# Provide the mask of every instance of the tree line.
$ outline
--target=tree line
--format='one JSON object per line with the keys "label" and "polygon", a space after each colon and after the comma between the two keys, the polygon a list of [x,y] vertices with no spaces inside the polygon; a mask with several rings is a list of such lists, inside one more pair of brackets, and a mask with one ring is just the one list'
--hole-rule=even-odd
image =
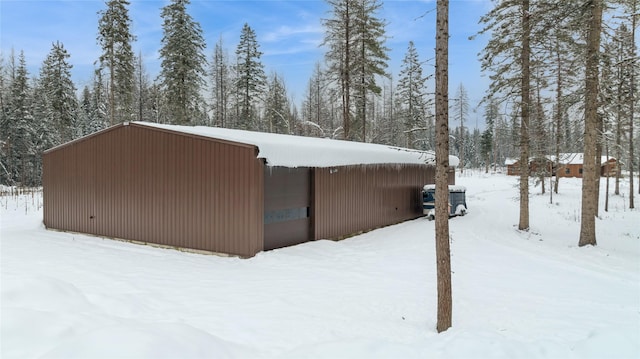
{"label": "tree line", "polygon": [[[140,121],[188,125],[203,125],[380,143],[424,150],[435,150],[434,89],[428,87],[434,73],[426,71],[414,43],[409,41],[398,75],[389,74],[384,20],[380,15],[381,0],[326,0],[331,10],[321,22],[325,30],[324,42],[325,56],[316,63],[300,104],[292,101],[282,74],[265,69],[256,32],[246,23],[240,30],[240,40],[231,52],[220,37],[209,55],[204,53],[206,45],[200,24],[189,15],[189,0],[173,0],[161,9],[163,35],[160,48],[161,70],[155,78],[148,73],[141,55],[135,54],[128,0],[108,0],[97,16],[97,42],[102,49],[90,84],[78,89],[71,79],[71,56],[62,43],[55,41],[38,74],[28,74],[23,52],[4,54],[0,60],[0,184],[40,185],[41,151],[121,122]],[[585,79],[588,0],[532,0],[529,11],[523,11],[524,0],[497,2],[494,9],[478,19],[489,39],[478,59],[492,83],[478,112],[484,126],[471,126],[469,98],[462,83],[449,99],[451,132],[450,152],[461,159],[461,168],[483,167],[487,170],[503,165],[505,158],[520,158],[525,147],[530,158],[562,152],[583,152],[586,96],[582,84]],[[597,59],[601,69],[598,93],[601,152],[606,149],[628,167],[634,163],[633,106],[637,100],[633,76],[637,71],[635,43],[635,0],[619,0],[605,7],[606,25],[601,30],[603,41]],[[519,49],[523,48],[526,30],[530,41],[527,96],[522,97],[525,69]],[[525,14],[529,22],[528,30],[520,26]]]}
{"label": "tree line", "polygon": [[433,116],[429,111],[427,80],[415,46],[409,42],[397,85],[393,85],[392,77],[386,70],[389,58],[385,32],[386,22],[378,16],[383,3],[378,0],[328,0],[332,10],[326,19],[321,19],[326,31],[323,45],[327,50],[324,58],[317,62],[301,104],[296,104],[291,100],[282,74],[266,71],[256,33],[248,23],[241,28],[239,42],[231,55],[221,38],[216,42],[211,57],[204,53],[206,46],[202,29],[189,13],[189,0],[173,0],[161,9],[163,35],[159,52],[161,63],[159,75],[153,79],[146,70],[142,56],[134,53],[133,44],[137,39],[131,32],[132,20],[129,14],[129,0],[108,0],[97,16],[97,42],[101,49],[91,84],[78,89],[71,79],[71,56],[60,41],[54,43],[38,74],[28,74],[24,52],[5,54],[0,59],[0,129],[0,183],[29,186],[40,185],[42,151],[122,122],[139,121],[186,125],[202,125],[383,143],[423,149],[434,149]]}

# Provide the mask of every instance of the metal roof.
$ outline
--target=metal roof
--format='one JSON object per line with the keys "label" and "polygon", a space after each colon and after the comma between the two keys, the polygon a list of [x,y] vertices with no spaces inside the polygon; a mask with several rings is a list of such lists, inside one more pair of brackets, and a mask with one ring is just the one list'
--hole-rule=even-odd
{"label": "metal roof", "polygon": [[[385,145],[320,138],[258,132],[203,126],[189,126],[169,125],[145,122],[132,122],[137,125],[162,129],[171,131],[229,141],[253,145],[259,149],[258,158],[264,158],[268,166],[299,167],[318,167],[322,168],[338,166],[370,164],[435,164],[435,153],[431,151],[422,151]],[[456,156],[449,156],[449,166],[456,166],[460,163]]]}

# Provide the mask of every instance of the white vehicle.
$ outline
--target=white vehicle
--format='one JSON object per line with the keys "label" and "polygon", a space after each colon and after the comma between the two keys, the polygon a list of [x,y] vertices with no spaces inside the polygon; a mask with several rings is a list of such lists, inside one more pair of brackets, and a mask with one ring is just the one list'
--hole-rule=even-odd
{"label": "white vehicle", "polygon": [[[467,213],[466,194],[466,188],[463,186],[449,185],[449,217],[458,216],[463,216]],[[423,192],[423,214],[425,214],[429,220],[433,220],[435,217],[435,184],[424,185]]]}

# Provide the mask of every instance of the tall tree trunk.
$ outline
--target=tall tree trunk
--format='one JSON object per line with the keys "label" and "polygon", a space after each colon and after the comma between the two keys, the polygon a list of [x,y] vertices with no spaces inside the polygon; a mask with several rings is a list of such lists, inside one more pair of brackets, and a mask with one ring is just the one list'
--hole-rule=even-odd
{"label": "tall tree trunk", "polygon": [[595,192],[595,213],[597,217],[599,213],[599,201],[600,187],[601,171],[603,146],[602,145],[604,130],[604,122],[602,116],[599,114],[597,114],[597,129],[596,148],[594,161],[596,174],[594,178],[595,182],[594,188]]}
{"label": "tall tree trunk", "polygon": [[539,180],[541,184],[541,194],[546,194],[545,181],[546,171],[548,167],[548,163],[545,155],[548,147],[544,138],[545,134],[543,128],[544,119],[543,112],[543,107],[541,99],[539,75],[536,81],[536,111],[537,121],[534,139],[534,143],[544,143],[542,147],[538,146],[538,148],[534,149],[534,156],[538,162],[537,171],[539,176]]}
{"label": "tall tree trunk", "polygon": [[596,145],[598,133],[598,83],[599,69],[598,65],[599,59],[602,13],[602,0],[589,0],[591,17],[589,21],[589,30],[587,42],[586,76],[585,83],[585,122],[584,145],[584,156],[582,190],[581,227],[579,242],[579,246],[596,245],[595,219],[597,214],[596,209],[596,180],[597,170],[595,161],[596,157]]}
{"label": "tall tree trunk", "polygon": [[138,108],[138,121],[143,121],[143,109],[144,97],[143,95],[144,91],[143,87],[143,65],[142,54],[140,51],[138,59],[138,71],[139,69],[138,78],[139,95]]}
{"label": "tall tree trunk", "polygon": [[563,82],[560,51],[558,44],[559,40],[556,38],[556,50],[557,72],[556,106],[555,123],[556,130],[555,139],[555,183],[552,192],[558,193],[559,173],[561,171],[560,164],[560,145],[562,141],[562,119],[563,111],[562,90]]}
{"label": "tall tree trunk", "polygon": [[520,207],[519,230],[529,230],[529,224],[529,134],[530,112],[531,101],[530,96],[530,23],[529,0],[522,0],[522,40],[521,59],[522,71],[521,94],[521,132],[520,145],[521,149],[520,158]]}
{"label": "tall tree trunk", "polygon": [[[366,22],[362,22],[361,35],[362,36],[361,43],[361,65],[360,74],[361,99],[361,108],[362,134],[362,138],[361,142],[366,142],[366,94],[367,90],[366,85],[366,60],[365,32]],[[362,8],[361,11],[365,12],[365,5],[363,2],[361,5]],[[367,18],[364,15],[363,18]]]}
{"label": "tall tree trunk", "polygon": [[606,182],[605,199],[605,212],[608,212],[609,204],[609,194],[610,176],[610,172],[608,167],[609,161],[609,149],[608,140],[606,140],[605,147],[606,157],[607,163],[607,167],[605,167]]}
{"label": "tall tree trunk", "polygon": [[[622,100],[621,89],[619,88],[622,84],[621,75],[621,70],[619,65],[617,71],[617,84],[618,86],[616,103],[616,134],[615,155],[619,161],[621,157],[622,147],[621,141],[622,133],[621,126],[622,128],[622,120],[621,116],[622,112],[622,106],[621,102]],[[614,191],[615,195],[620,195],[620,182],[621,174],[619,170],[616,176],[615,185],[615,189]]]}
{"label": "tall tree trunk", "polygon": [[448,203],[449,141],[448,114],[448,39],[449,35],[448,24],[449,0],[437,0],[436,41],[436,75],[435,79],[436,101],[436,126],[437,130],[436,145],[436,195],[435,204],[436,216],[435,220],[436,236],[437,283],[438,297],[437,332],[443,332],[452,326],[452,300],[449,226],[448,222],[449,214]]}
{"label": "tall tree trunk", "polygon": [[110,72],[109,89],[109,94],[110,122],[110,126],[113,126],[115,123],[115,92],[114,87],[115,89],[115,63],[113,51],[114,51],[112,44],[109,49],[109,68]]}
{"label": "tall tree trunk", "polygon": [[[637,1],[634,0],[633,4],[631,37],[632,51],[633,57],[632,64],[632,68],[630,80],[630,96],[631,100],[630,109],[630,113],[629,158],[629,208],[634,210],[634,185],[633,181],[634,171],[633,163],[634,157],[634,148],[633,144],[634,140],[633,129],[635,106],[635,78],[636,58],[637,58],[635,41],[636,17],[638,16],[637,11]],[[618,164],[618,172],[620,172],[619,161],[621,160],[617,158]]]}
{"label": "tall tree trunk", "polygon": [[[321,121],[322,116],[321,115],[321,98],[320,93],[321,89],[320,84],[320,71],[318,71],[318,78],[315,83],[316,87],[316,123],[323,129],[324,129],[323,124]],[[332,126],[328,126],[328,128],[332,129]],[[317,64],[318,68],[319,70],[319,64],[318,66]]]}
{"label": "tall tree trunk", "polygon": [[493,161],[493,172],[496,172],[497,168],[498,154],[499,132],[496,127],[495,129],[494,127],[494,134],[492,144],[493,149],[492,154],[493,158],[492,163]]}
{"label": "tall tree trunk", "polygon": [[462,95],[459,100],[460,110],[460,165],[459,163],[460,169],[460,170],[461,175],[463,173],[464,163],[464,155],[465,151],[464,146],[464,132],[463,111],[463,100]]}
{"label": "tall tree trunk", "polygon": [[351,62],[351,45],[350,41],[351,35],[350,13],[349,0],[346,3],[346,10],[345,21],[348,21],[345,25],[345,43],[343,71],[342,77],[343,81],[342,91],[343,93],[343,124],[344,138],[348,140],[352,139],[350,113],[350,96],[351,86],[350,71],[349,67]]}

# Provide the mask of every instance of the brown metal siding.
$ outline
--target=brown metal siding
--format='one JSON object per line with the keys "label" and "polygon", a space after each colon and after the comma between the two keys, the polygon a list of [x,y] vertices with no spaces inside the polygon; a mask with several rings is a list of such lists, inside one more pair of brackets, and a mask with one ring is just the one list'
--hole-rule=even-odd
{"label": "brown metal siding", "polygon": [[[44,208],[43,219],[44,223],[47,227],[64,228],[75,231],[90,233],[94,230],[91,218],[94,208],[94,193],[93,178],[96,174],[94,165],[85,171],[78,171],[86,163],[92,161],[91,157],[95,147],[93,143],[86,141],[80,141],[76,146],[69,148],[64,152],[54,152],[44,156],[43,167]],[[55,191],[47,190],[56,187]]]}
{"label": "brown metal siding", "polygon": [[421,190],[425,184],[434,183],[434,168],[420,165],[363,165],[332,168],[315,168],[314,173],[314,239],[333,239],[418,217],[422,214],[421,203]]}
{"label": "brown metal siding", "polygon": [[101,132],[95,136],[53,150],[44,154],[44,220],[47,227],[184,248],[190,248],[246,256],[252,256],[263,249],[263,164],[256,157],[256,147],[247,145],[236,144],[145,127],[132,124]]}

